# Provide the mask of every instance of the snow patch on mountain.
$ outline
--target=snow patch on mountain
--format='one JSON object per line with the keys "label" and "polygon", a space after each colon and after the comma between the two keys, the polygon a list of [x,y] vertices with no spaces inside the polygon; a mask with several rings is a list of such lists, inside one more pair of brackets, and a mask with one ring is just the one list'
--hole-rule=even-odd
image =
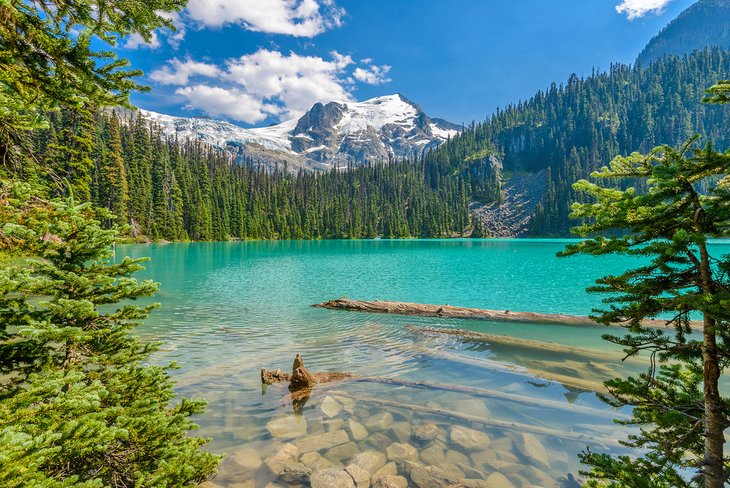
{"label": "snow patch on mountain", "polygon": [[458,134],[457,126],[439,119],[431,119],[415,104],[397,94],[373,98],[362,102],[332,102],[325,104],[317,103],[301,117],[267,127],[246,129],[228,122],[201,117],[177,117],[144,110],[139,112],[169,137],[198,140],[230,152],[236,157],[250,156],[266,164],[286,162],[293,171],[300,168],[316,170],[326,169],[334,165],[361,164],[365,162],[406,157],[435,146]]}

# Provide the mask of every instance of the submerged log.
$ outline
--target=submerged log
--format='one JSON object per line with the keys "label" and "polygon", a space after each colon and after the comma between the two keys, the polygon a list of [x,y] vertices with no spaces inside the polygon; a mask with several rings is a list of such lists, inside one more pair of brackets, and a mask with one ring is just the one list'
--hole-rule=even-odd
{"label": "submerged log", "polygon": [[[482,320],[505,322],[540,323],[562,325],[598,325],[591,317],[562,314],[556,314],[529,312],[517,312],[509,310],[493,310],[442,305],[422,304],[407,302],[385,301],[378,300],[372,301],[353,300],[344,297],[312,305],[316,307],[337,310],[356,311],[430,317]],[[662,328],[668,326],[668,321],[660,319],[647,319],[642,322],[644,326]],[[692,327],[701,327],[701,322],[691,321]],[[619,322],[611,325],[621,325]]]}
{"label": "submerged log", "polygon": [[503,335],[491,334],[459,329],[424,327],[409,325],[406,329],[413,334],[437,336],[441,335],[457,337],[465,342],[501,345],[516,348],[543,352],[567,354],[591,360],[598,360],[614,362],[619,361],[641,364],[648,364],[648,361],[634,357],[624,358],[623,354],[600,351],[591,349],[564,345],[552,342],[545,342]]}
{"label": "submerged log", "polygon": [[606,447],[621,447],[622,445],[619,440],[611,437],[601,437],[593,433],[582,433],[515,422],[505,421],[452,411],[439,408],[435,408],[414,404],[407,404],[385,399],[350,394],[342,391],[331,392],[335,395],[351,399],[358,402],[368,403],[449,418],[478,423],[486,426],[504,429],[520,431],[562,439],[578,441],[593,445],[598,445]]}

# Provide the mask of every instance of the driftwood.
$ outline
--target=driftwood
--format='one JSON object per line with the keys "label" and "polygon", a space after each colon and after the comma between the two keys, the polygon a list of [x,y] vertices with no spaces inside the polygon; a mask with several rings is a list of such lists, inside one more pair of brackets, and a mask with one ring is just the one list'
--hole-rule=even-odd
{"label": "driftwood", "polygon": [[[369,301],[353,300],[344,297],[312,305],[315,307],[328,309],[418,316],[481,320],[505,322],[540,323],[562,325],[597,325],[595,321],[589,317],[563,314],[554,314],[530,312],[517,312],[509,310],[493,310],[442,305],[422,304],[407,302],[385,301]],[[647,319],[643,321],[643,325],[649,327],[663,328],[667,327],[668,321],[659,319]],[[703,325],[698,321],[691,321],[692,327],[699,328]],[[619,322],[611,325],[621,325]]]}
{"label": "driftwood", "polygon": [[621,447],[620,443],[617,439],[596,436],[595,433],[587,434],[555,429],[515,422],[504,421],[446,410],[438,408],[434,408],[413,404],[406,404],[389,400],[351,394],[341,391],[337,391],[332,394],[351,399],[358,402],[368,403],[427,414],[477,423],[487,426],[505,429],[514,430],[563,439],[584,442],[588,444],[609,447]]}

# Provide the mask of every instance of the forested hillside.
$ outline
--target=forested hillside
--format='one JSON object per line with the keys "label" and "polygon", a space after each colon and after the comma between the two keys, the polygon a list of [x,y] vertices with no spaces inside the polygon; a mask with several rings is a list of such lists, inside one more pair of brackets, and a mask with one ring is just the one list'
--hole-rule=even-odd
{"label": "forested hillside", "polygon": [[442,178],[420,160],[384,162],[355,168],[343,168],[325,173],[300,172],[293,175],[282,166],[270,172],[251,159],[235,164],[225,152],[197,142],[170,140],[143,118],[81,110],[51,114],[51,128],[34,133],[35,155],[54,170],[45,176],[53,193],[66,194],[66,180],[78,201],[90,201],[97,206],[111,210],[121,222],[130,224],[132,237],[175,240],[264,239],[390,237],[436,237],[455,236],[470,232],[468,205],[469,180],[453,174]]}
{"label": "forested hillside", "polygon": [[637,60],[644,65],[668,55],[681,55],[690,53],[695,50],[701,50],[708,47],[730,48],[730,0],[700,0],[686,9],[655,36],[650,41],[638,56]]}
{"label": "forested hillside", "polygon": [[[429,154],[425,161],[437,160],[441,166],[458,170],[470,153],[493,145],[500,154],[505,174],[532,174],[542,171],[547,173],[545,193],[526,232],[530,235],[568,235],[571,224],[568,217],[571,202],[578,198],[570,186],[577,180],[606,164],[616,155],[649,150],[659,144],[676,145],[697,132],[721,148],[730,148],[730,108],[703,104],[702,99],[707,88],[721,79],[730,78],[730,53],[717,49],[693,53],[682,58],[672,57],[657,61],[648,67],[620,65],[612,65],[607,72],[596,73],[584,79],[572,75],[565,85],[553,85],[529,99],[498,111],[483,123],[467,128],[464,133]],[[475,200],[489,203],[490,191],[472,195]]]}

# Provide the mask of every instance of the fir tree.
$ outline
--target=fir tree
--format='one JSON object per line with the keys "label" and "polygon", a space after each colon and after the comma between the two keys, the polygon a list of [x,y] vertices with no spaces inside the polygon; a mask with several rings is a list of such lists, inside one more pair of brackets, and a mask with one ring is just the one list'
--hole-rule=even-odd
{"label": "fir tree", "polygon": [[137,307],[128,301],[154,294],[158,285],[149,281],[139,282],[130,276],[141,268],[139,259],[112,260],[112,246],[118,234],[117,228],[103,229],[94,210],[87,204],[78,205],[70,198],[64,202],[47,201],[35,196],[29,184],[2,182],[3,205],[0,209],[0,251],[15,259],[0,270],[0,374],[4,375],[0,399],[0,483],[4,486],[172,486],[203,479],[216,468],[217,458],[198,449],[207,440],[188,436],[187,431],[195,427],[188,417],[204,410],[204,401],[176,399],[167,367],[146,365],[152,352],[157,349],[157,343],[142,343],[131,331],[156,305]]}

